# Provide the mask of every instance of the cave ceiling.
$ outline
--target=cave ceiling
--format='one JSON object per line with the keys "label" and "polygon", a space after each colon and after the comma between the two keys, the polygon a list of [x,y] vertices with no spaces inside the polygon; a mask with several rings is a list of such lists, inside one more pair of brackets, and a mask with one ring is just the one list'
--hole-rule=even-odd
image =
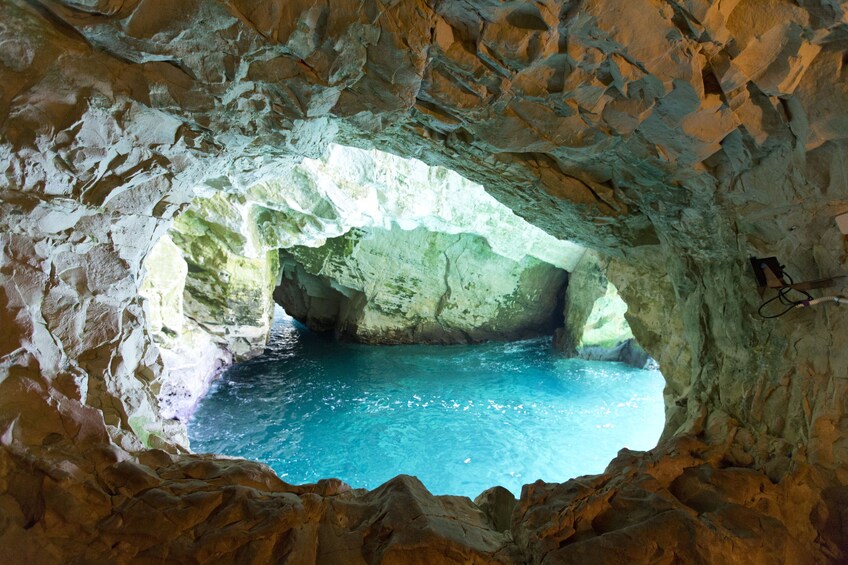
{"label": "cave ceiling", "polygon": [[[330,562],[340,555],[351,562],[463,562],[672,561],[837,562],[845,558],[844,500],[848,500],[848,322],[836,306],[797,309],[776,320],[762,319],[748,256],[776,256],[799,281],[846,274],[846,245],[833,217],[848,211],[845,162],[848,119],[846,3],[823,1],[740,0],[736,1],[325,1],[1,0],[0,5],[0,424],[0,548],[9,562],[162,560]],[[368,494],[344,494],[337,483],[291,488],[259,466],[179,453],[180,423],[161,417],[155,396],[168,374],[147,329],[139,287],[144,257],[191,200],[221,191],[235,195],[270,179],[283,179],[303,157],[318,157],[331,142],[384,150],[452,169],[479,183],[516,213],[550,234],[595,249],[627,305],[629,326],[666,375],[667,426],[660,446],[648,455],[623,452],[604,475],[560,485],[530,485],[517,505],[509,532],[496,531],[478,505],[430,496],[414,479],[401,477]]]}

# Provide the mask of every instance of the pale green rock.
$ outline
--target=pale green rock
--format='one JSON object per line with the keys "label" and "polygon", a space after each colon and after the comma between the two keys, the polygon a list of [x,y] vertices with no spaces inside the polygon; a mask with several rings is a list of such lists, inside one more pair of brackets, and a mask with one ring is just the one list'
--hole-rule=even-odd
{"label": "pale green rock", "polygon": [[584,347],[595,346],[611,348],[625,340],[633,338],[633,334],[625,318],[627,306],[619,295],[613,284],[608,282],[604,294],[595,301],[583,331],[581,342]]}
{"label": "pale green rock", "polygon": [[355,230],[342,237],[332,239],[319,249],[300,246],[282,251],[283,279],[274,296],[288,312],[317,330],[333,330],[343,337],[371,343],[399,343],[422,342],[456,343],[494,339],[518,339],[552,332],[558,321],[558,301],[567,276],[566,272],[532,257],[515,261],[495,253],[484,239],[476,235],[433,232],[420,228],[408,231],[395,227],[391,230]]}
{"label": "pale green rock", "polygon": [[446,168],[429,166],[420,160],[404,158],[384,152],[330,144],[321,159],[306,158],[285,177],[258,183],[243,196],[252,209],[260,244],[266,248],[281,248],[296,245],[319,246],[327,239],[341,235],[356,227],[391,229],[394,224],[405,230],[421,227],[430,231],[453,234],[472,233],[484,238],[495,253],[519,261],[526,255],[570,271],[584,253],[584,247],[554,237],[527,222],[486,192],[483,187]]}
{"label": "pale green rock", "polygon": [[648,355],[636,342],[626,318],[627,306],[606,276],[606,263],[595,252],[587,251],[570,274],[565,297],[564,316],[564,326],[555,332],[554,347],[567,355],[599,360],[620,361],[643,368],[649,361]]}
{"label": "pale green rock", "polygon": [[277,252],[257,249],[251,223],[245,221],[240,199],[221,193],[206,199],[198,199],[175,222],[170,232],[156,244],[144,263],[146,272],[140,293],[145,298],[150,329],[159,348],[162,364],[169,377],[160,384],[158,396],[162,416],[186,421],[214,378],[234,360],[243,359],[261,352],[267,340],[273,310],[272,293],[279,270]]}
{"label": "pale green rock", "polygon": [[207,199],[197,199],[188,210],[176,220],[171,231],[172,238],[182,251],[188,267],[185,288],[185,315],[217,339],[239,359],[262,351],[267,338],[272,314],[272,294],[278,270],[277,254],[255,246],[255,234],[252,224],[244,219],[244,210],[238,198],[219,193]]}
{"label": "pale green rock", "polygon": [[173,242],[168,235],[163,235],[151,250],[145,262],[146,272],[138,293],[146,299],[147,319],[154,333],[162,335],[174,335],[182,332],[185,321],[183,307],[183,295],[188,268],[181,251]]}
{"label": "pale green rock", "polygon": [[[374,236],[346,266],[371,269],[354,282],[348,272],[321,271],[324,265],[310,264],[299,271],[290,265],[283,272],[307,290],[281,301],[318,329],[338,329],[342,334],[373,342],[443,341],[457,342],[524,337],[549,331],[557,304],[552,293],[562,285],[562,269],[574,268],[585,249],[557,239],[522,220],[478,185],[449,170],[386,153],[331,144],[319,159],[305,158],[274,179],[263,179],[244,192],[215,192],[197,199],[174,221],[169,238],[150,254],[145,264],[148,273],[143,292],[151,312],[150,326],[169,374],[158,395],[164,414],[185,418],[216,374],[229,363],[263,351],[272,319],[272,294],[280,275],[278,248],[302,248],[303,261],[314,261],[343,242],[349,251],[365,233]],[[398,248],[427,249],[418,256],[395,254]],[[389,230],[400,236],[401,243],[379,236]],[[310,257],[308,249],[326,245],[326,250]],[[384,272],[397,273],[397,280],[385,281]],[[338,315],[343,302],[345,315]]]}

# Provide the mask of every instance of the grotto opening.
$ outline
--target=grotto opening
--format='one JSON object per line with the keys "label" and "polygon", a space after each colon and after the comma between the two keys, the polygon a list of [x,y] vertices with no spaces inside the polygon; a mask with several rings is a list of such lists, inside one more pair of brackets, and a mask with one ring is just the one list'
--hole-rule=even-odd
{"label": "grotto opening", "polygon": [[[189,424],[192,451],[240,456],[267,463],[286,481],[301,484],[335,476],[356,487],[374,488],[401,472],[416,476],[432,493],[474,496],[498,483],[518,495],[522,484],[539,478],[558,480],[601,471],[622,446],[645,449],[655,446],[662,425],[662,378],[657,371],[645,374],[615,365],[566,361],[551,347],[551,333],[557,332],[556,348],[567,354],[627,362],[640,368],[648,364],[624,318],[626,306],[604,276],[599,257],[579,246],[558,240],[522,220],[477,185],[452,172],[374,150],[367,151],[331,144],[320,159],[304,159],[286,178],[264,183],[236,196],[224,194],[195,200],[145,258],[142,290],[149,325],[170,377],[157,396],[161,411]],[[311,329],[366,344],[455,344],[497,340],[509,343],[441,350],[432,346],[384,349],[335,343],[310,334],[277,310],[267,346],[272,297]],[[223,366],[241,360],[242,364],[227,371],[205,399],[207,388]]]}
{"label": "grotto opening", "polygon": [[[518,2],[413,0],[313,1],[1,0],[0,5],[0,243],[0,556],[5,562],[142,561],[333,563],[547,562],[837,563],[846,560],[848,481],[848,355],[845,313],[834,304],[794,310],[776,320],[763,320],[748,257],[778,257],[799,280],[829,278],[846,272],[846,243],[833,218],[847,212],[845,164],[847,121],[845,6],[839,2],[604,0]],[[495,488],[477,500],[431,495],[412,477],[400,476],[370,492],[351,491],[335,480],[293,487],[259,464],[187,453],[184,424],[164,414],[157,397],[172,375],[152,336],[139,293],[144,260],[183,208],[198,197],[243,193],[269,179],[283,178],[305,157],[318,157],[331,142],[384,150],[458,171],[549,235],[594,249],[626,305],[632,334],[664,370],[666,423],[658,446],[646,452],[621,451],[603,473],[561,483],[529,483],[515,502]]]}
{"label": "grotto opening", "polygon": [[401,345],[388,347],[335,341],[314,333],[278,311],[269,347],[263,355],[232,367],[215,383],[187,424],[193,452],[225,454],[265,462],[284,480],[298,485],[334,476],[355,488],[375,489],[398,474],[414,475],[432,493],[474,497],[496,484],[518,497],[522,485],[540,479],[550,482],[601,472],[621,448],[645,450],[655,446],[663,425],[662,374],[613,363],[564,358],[550,348],[550,337],[469,345]]}

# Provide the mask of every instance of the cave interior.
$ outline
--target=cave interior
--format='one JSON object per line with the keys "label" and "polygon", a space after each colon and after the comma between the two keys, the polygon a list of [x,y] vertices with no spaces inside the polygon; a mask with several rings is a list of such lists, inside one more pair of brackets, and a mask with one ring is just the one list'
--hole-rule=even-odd
{"label": "cave interior", "polygon": [[[846,275],[846,238],[835,219],[848,212],[847,5],[830,1],[496,0],[308,1],[0,0],[0,399],[0,557],[4,562],[571,563],[839,563],[848,558],[848,321],[836,300],[766,318],[760,306],[777,291],[758,288],[749,257],[774,258],[799,282]],[[211,287],[229,282],[220,273],[249,273],[242,304],[268,304],[275,287],[283,255],[257,243],[265,238],[314,249],[323,237],[358,246],[326,199],[315,198],[301,168],[325,155],[332,144],[385,152],[454,171],[485,188],[485,194],[457,196],[457,211],[491,197],[549,238],[592,251],[593,269],[614,286],[626,306],[629,330],[664,372],[666,425],[658,446],[647,452],[621,451],[601,475],[526,485],[516,501],[495,487],[475,499],[432,495],[414,477],[399,476],[373,491],[359,492],[332,478],[310,485],[288,485],[262,464],[189,452],[179,406],[160,401],[181,375],[173,360],[192,354],[206,376],[261,346],[268,314],[255,306],[210,317],[187,350],[171,355],[156,337],[178,321],[153,314],[144,292],[147,257],[192,248],[184,277]],[[213,294],[185,290],[183,308],[220,314]],[[431,326],[396,331],[391,340],[438,339]],[[201,231],[220,240],[221,246],[190,246]],[[810,289],[812,299],[839,294],[840,288]],[[346,328],[367,341],[365,323]],[[288,271],[308,266],[307,251]]]}

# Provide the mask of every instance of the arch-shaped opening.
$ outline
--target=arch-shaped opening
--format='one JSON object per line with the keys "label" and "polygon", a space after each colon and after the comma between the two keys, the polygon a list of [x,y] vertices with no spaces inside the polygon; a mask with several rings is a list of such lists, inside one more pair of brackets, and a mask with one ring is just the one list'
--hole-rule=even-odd
{"label": "arch-shaped opening", "polygon": [[[296,164],[284,179],[271,180],[237,195],[220,194],[195,201],[155,247],[144,263],[148,273],[141,290],[150,311],[148,319],[166,366],[158,399],[165,414],[187,423],[213,380],[230,362],[261,356],[229,372],[193,425],[193,449],[249,457],[268,463],[289,482],[306,483],[332,476],[370,489],[401,473],[419,476],[433,492],[474,496],[498,483],[518,495],[522,484],[538,479],[559,480],[602,470],[621,447],[645,449],[655,446],[662,421],[661,375],[637,377],[623,368],[562,362],[562,356],[625,362],[640,369],[650,362],[624,320],[626,306],[604,274],[603,260],[578,245],[557,239],[526,223],[477,185],[450,171],[377,151],[330,145],[321,159]],[[460,344],[535,339],[518,347],[494,345],[439,351],[408,347],[379,352],[372,347],[326,346],[279,318],[276,338],[263,356],[273,301],[314,331],[334,334],[334,338],[368,344]]]}
{"label": "arch-shaped opening", "polygon": [[[281,560],[293,562],[512,561],[723,561],[742,554],[752,561],[844,561],[848,551],[840,524],[848,451],[845,319],[824,305],[790,309],[782,319],[766,320],[757,315],[763,298],[752,285],[749,257],[774,257],[803,282],[845,272],[844,236],[831,219],[845,212],[846,92],[842,79],[844,10],[835,4],[772,2],[765,18],[759,2],[661,4],[645,1],[542,2],[532,6],[491,2],[304,2],[208,1],[170,6],[155,0],[26,2],[7,0],[0,3],[0,424],[0,559],[11,562]],[[315,157],[332,141],[376,147],[449,167],[482,184],[518,215],[557,238],[578,241],[604,256],[604,273],[626,301],[631,331],[663,366],[668,423],[657,449],[641,454],[623,451],[602,474],[577,481],[529,484],[517,505],[497,490],[477,501],[433,496],[407,476],[370,493],[350,493],[333,481],[298,487],[285,484],[261,465],[185,453],[182,423],[164,417],[157,399],[167,361],[153,341],[138,292],[143,260],[177,214],[198,195],[239,194],[287,171],[304,156]],[[253,333],[236,336],[249,352]]]}

